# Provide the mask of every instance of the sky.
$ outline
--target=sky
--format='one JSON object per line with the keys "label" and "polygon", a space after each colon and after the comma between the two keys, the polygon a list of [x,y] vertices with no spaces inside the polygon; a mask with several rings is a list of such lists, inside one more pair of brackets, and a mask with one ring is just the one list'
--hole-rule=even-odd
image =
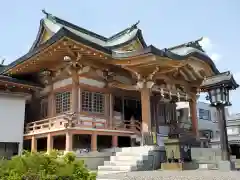
{"label": "sky", "polygon": [[[41,10],[44,9],[48,12],[54,15],[102,35],[108,37],[126,28],[140,20],[139,27],[142,29],[144,38],[149,46],[151,44],[159,48],[165,48],[191,41],[204,37],[201,43],[204,49],[213,60],[220,71],[230,70],[233,74],[238,83],[240,83],[240,58],[238,54],[240,51],[240,38],[239,34],[240,30],[240,0],[203,0],[199,1],[185,0],[123,0],[119,1],[107,0],[96,1],[90,0],[74,0],[64,1],[50,0],[33,1],[27,0],[23,1],[11,0],[1,2],[0,20],[1,24],[0,31],[0,57],[5,58],[5,64],[12,62],[27,52],[35,39],[38,31],[40,20],[44,15]],[[235,113],[240,112],[240,89],[231,92],[231,100],[233,105],[230,109],[230,113]],[[204,100],[204,96],[201,96],[200,100]]]}

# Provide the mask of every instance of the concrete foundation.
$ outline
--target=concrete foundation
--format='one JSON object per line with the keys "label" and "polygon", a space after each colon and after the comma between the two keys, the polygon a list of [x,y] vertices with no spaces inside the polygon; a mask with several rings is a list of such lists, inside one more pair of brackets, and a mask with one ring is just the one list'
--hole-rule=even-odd
{"label": "concrete foundation", "polygon": [[219,161],[218,164],[218,170],[221,171],[231,171],[233,168],[234,170],[233,165],[230,161]]}

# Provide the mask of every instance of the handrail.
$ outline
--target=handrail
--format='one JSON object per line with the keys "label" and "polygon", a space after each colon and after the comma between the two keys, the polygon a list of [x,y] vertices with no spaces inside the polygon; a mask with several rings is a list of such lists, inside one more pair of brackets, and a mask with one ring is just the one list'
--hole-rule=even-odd
{"label": "handrail", "polygon": [[128,130],[133,131],[137,133],[140,133],[141,131],[141,123],[139,121],[135,120],[123,120],[119,121],[119,122],[118,124],[116,119],[113,119],[113,128],[115,129],[124,130]]}
{"label": "handrail", "polygon": [[[26,134],[33,133],[37,133],[46,132],[50,130],[57,130],[62,129],[71,128],[75,127],[76,128],[80,127],[85,128],[104,129],[108,129],[109,128],[106,119],[98,117],[98,116],[82,114],[80,113],[70,113],[62,115],[61,115],[50,118],[43,119],[38,121],[27,123],[25,127],[25,132]],[[113,128],[117,130],[125,130],[129,131],[138,132],[137,133],[141,131],[141,123],[137,121],[128,121],[126,120],[121,122],[125,125],[121,126],[120,126],[116,124],[115,123]]]}

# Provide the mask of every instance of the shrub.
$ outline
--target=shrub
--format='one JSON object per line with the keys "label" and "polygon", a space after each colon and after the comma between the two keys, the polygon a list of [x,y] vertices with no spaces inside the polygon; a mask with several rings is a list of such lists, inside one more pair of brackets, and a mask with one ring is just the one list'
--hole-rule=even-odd
{"label": "shrub", "polygon": [[92,173],[87,169],[82,160],[77,160],[75,155],[72,153],[68,153],[63,156],[59,156],[58,151],[54,151],[49,154],[41,153],[34,153],[24,152],[23,155],[14,157],[10,160],[4,160],[4,159],[0,161],[0,179],[3,180],[53,180],[57,179],[62,180],[66,179],[67,180],[96,180],[96,174]]}

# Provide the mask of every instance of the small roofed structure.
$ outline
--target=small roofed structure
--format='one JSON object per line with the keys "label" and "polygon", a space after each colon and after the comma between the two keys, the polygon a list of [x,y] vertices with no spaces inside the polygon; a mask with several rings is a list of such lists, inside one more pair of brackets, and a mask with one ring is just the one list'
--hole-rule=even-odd
{"label": "small roofed structure", "polygon": [[202,81],[201,89],[203,90],[207,90],[213,87],[218,86],[223,86],[229,88],[229,90],[234,90],[238,88],[239,86],[235,80],[231,72],[230,71],[226,71],[226,72],[219,73],[218,75],[212,76],[204,79],[203,83]]}
{"label": "small roofed structure", "polygon": [[227,125],[226,119],[225,106],[230,106],[231,104],[230,100],[229,99],[229,94],[230,90],[233,90],[239,87],[239,86],[234,79],[232,74],[228,71],[218,74],[218,75],[207,78],[204,80],[201,86],[201,89],[208,92],[208,94],[207,99],[210,100],[211,106],[217,107],[216,108],[218,112],[218,116],[219,120],[218,120],[220,132],[221,155],[221,160],[225,161],[229,161],[230,159],[230,150],[228,142]]}
{"label": "small roofed structure", "polygon": [[[212,97],[207,97],[210,98],[216,98],[220,100],[224,99],[224,98],[220,97],[218,98],[218,96],[223,96],[225,97],[225,100],[222,100],[225,102],[215,102],[218,103],[226,103],[226,105],[231,105],[228,98],[229,98],[229,90],[234,90],[238,88],[239,86],[235,80],[233,76],[230,71],[226,71],[217,75],[206,78],[204,80],[201,85],[201,90],[205,92],[207,91],[208,92],[216,95],[212,95]],[[208,99],[211,101],[215,101],[217,100]],[[220,92],[217,92],[218,91]]]}

